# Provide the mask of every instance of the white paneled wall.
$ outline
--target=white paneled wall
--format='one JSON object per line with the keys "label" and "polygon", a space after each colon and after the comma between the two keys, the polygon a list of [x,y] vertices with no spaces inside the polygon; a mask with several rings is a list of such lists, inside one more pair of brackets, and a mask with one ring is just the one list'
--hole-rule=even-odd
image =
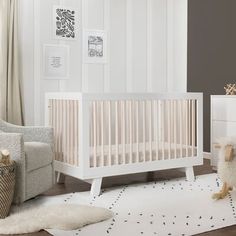
{"label": "white paneled wall", "polygon": [[[43,124],[44,110],[44,92],[59,91],[110,92],[149,92],[186,91],[187,57],[187,0],[34,0],[32,5],[32,0],[20,0],[22,45],[22,55],[23,63],[30,55],[33,59],[30,64],[24,63],[23,70],[24,72],[24,93],[25,101],[31,100],[25,103],[26,115],[26,124]],[[66,44],[70,46],[70,75],[69,79],[64,81],[52,80],[45,80],[42,73],[43,49],[43,44]],[[79,18],[79,36],[77,41],[71,41],[55,40],[52,36],[52,11],[53,5],[60,5],[78,8]],[[106,30],[108,34],[108,47],[107,64],[83,64],[82,57],[82,33],[84,29]],[[33,46],[30,50],[25,50],[23,47],[29,40]],[[29,15],[33,18],[32,21],[27,20]],[[34,88],[34,97],[31,95]],[[34,34],[27,34],[34,31]]]}

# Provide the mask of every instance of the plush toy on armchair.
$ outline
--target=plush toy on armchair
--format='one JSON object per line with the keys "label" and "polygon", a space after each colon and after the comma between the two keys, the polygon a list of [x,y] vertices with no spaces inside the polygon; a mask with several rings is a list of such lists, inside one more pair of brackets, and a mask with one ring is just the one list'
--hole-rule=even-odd
{"label": "plush toy on armchair", "polygon": [[215,145],[215,148],[220,148],[219,154],[218,167],[218,174],[223,184],[221,191],[217,193],[213,194],[212,198],[215,199],[222,199],[226,197],[229,191],[233,190],[233,187],[236,187],[236,160],[234,152],[234,148],[236,147],[236,138],[224,138],[226,139],[221,139],[219,143]]}

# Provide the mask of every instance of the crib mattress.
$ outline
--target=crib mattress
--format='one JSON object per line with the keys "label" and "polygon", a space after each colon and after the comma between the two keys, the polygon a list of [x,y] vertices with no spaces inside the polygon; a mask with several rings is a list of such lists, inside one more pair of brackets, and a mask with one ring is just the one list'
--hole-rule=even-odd
{"label": "crib mattress", "polygon": [[[156,144],[154,141],[150,146],[150,141],[145,143],[139,143],[137,148],[137,143],[122,145],[123,144],[115,145],[111,145],[110,151],[108,145],[100,146],[96,146],[96,150],[94,147],[90,147],[90,167],[99,167],[115,165],[129,164],[146,162],[153,161],[173,159],[179,158],[192,157],[197,155],[197,147],[175,144],[170,144],[165,142],[159,143],[158,148],[158,153],[156,150]],[[56,160],[64,162],[73,165],[79,166],[79,161],[74,160],[67,156],[65,156],[61,153],[56,153]]]}
{"label": "crib mattress", "polygon": [[[124,152],[123,149],[123,145],[118,145],[118,155],[116,152],[116,145],[112,145],[111,152],[111,156],[109,156],[109,150],[108,146],[104,146],[104,152],[102,156],[101,146],[96,147],[96,157],[94,154],[94,149],[92,146],[90,149],[90,167],[98,167],[114,165],[129,164],[147,162],[152,161],[163,160],[174,159],[179,158],[192,157],[197,155],[197,148],[195,147],[183,145],[182,146],[178,145],[174,146],[174,144],[169,145],[168,143],[159,144],[158,153],[155,148],[155,143],[152,143],[151,148],[149,142],[145,143],[147,144],[143,143],[139,144],[137,153],[137,144],[126,144]],[[133,150],[130,152],[131,145]]]}

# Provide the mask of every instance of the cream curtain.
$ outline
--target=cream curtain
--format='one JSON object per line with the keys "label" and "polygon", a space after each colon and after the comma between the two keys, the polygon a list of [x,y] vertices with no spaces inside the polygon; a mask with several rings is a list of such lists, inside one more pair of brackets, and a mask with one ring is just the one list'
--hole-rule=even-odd
{"label": "cream curtain", "polygon": [[18,32],[18,7],[17,0],[0,0],[0,118],[1,118],[11,123],[21,125],[23,124],[23,114],[20,84],[19,56],[18,49],[19,51]]}

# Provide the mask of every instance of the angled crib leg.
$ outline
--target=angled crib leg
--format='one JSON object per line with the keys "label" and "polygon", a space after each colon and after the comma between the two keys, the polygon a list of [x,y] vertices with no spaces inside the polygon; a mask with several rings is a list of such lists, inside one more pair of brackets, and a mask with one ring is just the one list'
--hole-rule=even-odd
{"label": "angled crib leg", "polygon": [[57,172],[56,173],[56,183],[60,184],[64,184],[65,182],[65,175],[63,173]]}
{"label": "angled crib leg", "polygon": [[93,196],[94,197],[99,196],[101,190],[102,178],[95,178],[97,179],[93,179],[92,182],[90,193],[92,197]]}
{"label": "angled crib leg", "polygon": [[195,179],[193,167],[185,167],[185,172],[187,181],[194,181]]}

